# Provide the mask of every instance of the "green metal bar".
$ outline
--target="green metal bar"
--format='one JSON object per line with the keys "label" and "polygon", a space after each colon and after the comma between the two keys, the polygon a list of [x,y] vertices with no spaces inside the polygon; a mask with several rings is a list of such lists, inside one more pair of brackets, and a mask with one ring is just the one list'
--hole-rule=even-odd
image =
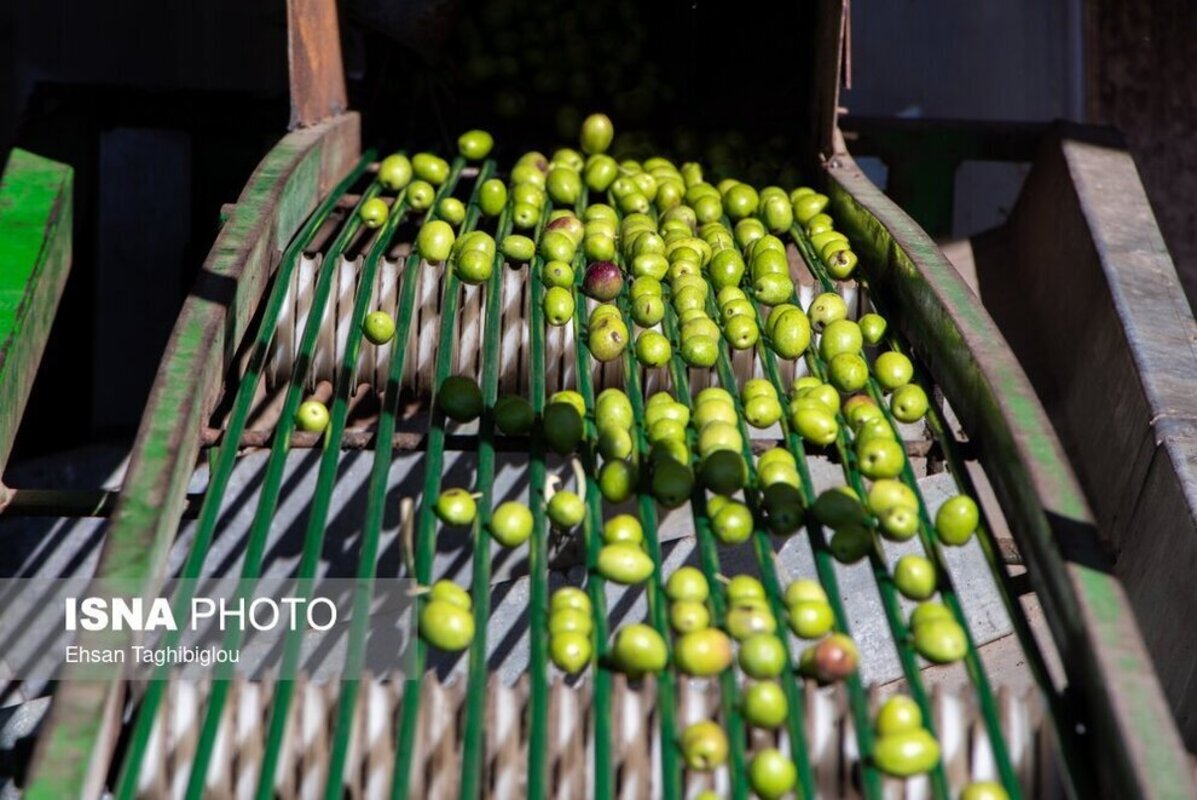
{"label": "green metal bar", "polygon": [[[594,418],[595,394],[593,390],[590,352],[584,335],[588,327],[588,308],[581,291],[586,263],[584,253],[580,252],[575,257],[575,295],[580,300],[575,304],[574,329],[577,387],[589,412],[584,422],[585,435],[580,454],[586,479],[585,496],[587,511],[583,533],[586,546],[587,566],[586,589],[591,601],[594,630],[592,637],[594,674],[591,702],[592,709],[610,709],[611,671],[607,661],[607,642],[609,634],[606,612],[605,580],[597,570],[598,557],[603,545],[601,530],[603,523],[601,491],[597,482],[598,464],[595,453],[597,448],[597,429]],[[594,796],[601,799],[611,797],[615,788],[611,765],[611,719],[608,713],[592,713],[594,758],[593,763]],[[587,204],[587,192],[583,188],[583,196],[576,210],[580,218]],[[532,281],[540,276],[531,276]]]}
{"label": "green metal bar", "polygon": [[[1003,784],[1013,800],[1020,798],[1022,793],[1002,732],[995,699],[983,665],[980,661],[968,622],[953,586],[951,576],[938,546],[936,534],[917,480],[910,465],[909,459],[904,459],[901,479],[914,493],[917,500],[920,525],[919,536],[924,552],[935,566],[938,592],[965,634],[967,649],[964,659],[966,670],[975,688],[993,755]],[[804,232],[795,226],[792,233],[809,268],[827,291],[833,290],[834,286]],[[868,392],[880,409],[897,437],[901,441],[901,433],[885,401],[881,390],[871,372],[868,381]],[[822,373],[826,370],[816,352],[814,360]],[[856,474],[857,491],[864,497],[862,486]],[[846,422],[840,414],[841,427]],[[879,564],[884,571],[884,561]]]}
{"label": "green metal bar", "polygon": [[[546,479],[545,442],[542,424],[537,424],[532,433],[531,462],[529,468],[529,503],[534,521],[529,553],[530,593],[529,623],[530,627],[530,720],[528,752],[528,796],[534,800],[546,796],[548,785],[547,762],[544,756],[547,749],[548,688],[546,635],[548,594],[547,551],[544,492]],[[545,317],[543,309],[544,286],[537,278],[544,261],[538,252],[529,266],[528,282],[531,287],[530,308],[530,400],[536,420],[542,420],[546,402],[545,363]],[[535,239],[538,243],[551,209],[550,201],[545,201]]]}
{"label": "green metal bar", "polygon": [[[336,394],[333,399],[329,431],[325,438],[312,507],[309,514],[298,572],[297,595],[309,600],[323,547],[325,529],[340,460],[341,442],[347,422],[349,401],[356,386],[355,376],[362,339],[361,325],[373,301],[373,286],[379,263],[390,246],[394,232],[408,211],[406,194],[398,197],[383,228],[374,238],[360,274],[350,326],[346,339],[344,360],[339,369]],[[275,774],[294,692],[294,679],[282,677],[276,685],[268,727],[267,744],[263,756],[256,797],[260,800],[269,800],[273,795]],[[303,630],[290,630],[285,641],[281,675],[286,676],[294,673],[298,665],[303,636]]]}
{"label": "green metal bar", "polygon": [[[721,574],[720,558],[707,508],[705,490],[696,479],[690,502],[701,569],[711,589],[710,598],[713,623],[721,628],[725,625],[727,606],[723,582],[718,579]],[[731,747],[729,767],[733,797],[739,799],[748,797],[745,765],[745,726],[740,710],[737,684],[734,666],[730,666],[720,674],[721,708]],[[693,407],[686,365],[680,354],[675,313],[671,304],[666,297],[662,326],[666,336],[670,339],[673,352],[670,368],[676,398],[692,411]],[[688,426],[687,436],[692,455],[692,467],[697,475],[699,464],[697,453],[697,435],[692,426]],[[787,686],[790,716],[801,715],[800,706],[794,705]],[[782,678],[792,684],[792,674],[787,670]],[[809,796],[808,787],[803,783],[804,795]],[[782,638],[787,647],[787,661],[789,661],[788,643]]]}
{"label": "green metal bar", "polygon": [[[861,758],[862,787],[866,797],[880,797],[882,793],[881,776],[870,759],[874,740],[867,696],[858,673],[852,675],[846,682],[851,713]],[[767,373],[778,394],[783,411],[780,422],[786,445],[797,461],[804,501],[807,509],[811,508],[815,500],[813,483],[806,460],[805,446],[801,437],[789,427],[789,394],[781,378],[775,354],[766,346],[761,346],[758,351],[763,358]],[[835,619],[835,631],[851,636],[847,614],[844,607],[832,556],[821,524],[811,516],[804,522],[810,538],[817,575],[827,594]],[[759,322],[759,307],[755,307]]]}
{"label": "green metal bar", "polygon": [[[392,341],[391,361],[388,367],[385,400],[381,408],[375,452],[368,488],[353,614],[347,649],[345,676],[337,702],[338,706],[325,792],[325,800],[336,800],[344,795],[342,777],[352,732],[368,625],[368,611],[373,591],[379,542],[384,520],[387,490],[394,448],[394,429],[400,410],[400,389],[415,306],[415,294],[419,281],[420,254],[413,251],[406,260],[402,274],[395,337]],[[439,200],[456,188],[460,174],[460,164],[455,164],[448,179],[439,189],[427,219],[435,218]]]}
{"label": "green metal bar", "polygon": [[[293,271],[301,253],[345,192],[359,179],[374,156],[372,151],[367,153],[357,165],[334,189],[313,213],[284,252],[256,339],[251,359],[241,380],[227,428],[229,437],[235,441],[244,430],[253,402],[254,395],[264,367]],[[216,469],[212,471],[193,542],[181,574],[185,580],[199,577],[219,517],[221,501],[236,462],[236,447],[220,448]],[[140,765],[147,748],[157,710],[165,690],[165,681],[157,680],[149,683],[134,725],[127,754],[115,790],[116,798],[131,798],[135,795]],[[178,613],[191,601],[185,589],[175,601],[175,609]]]}
{"label": "green metal bar", "polygon": [[[654,564],[654,570],[646,585],[649,616],[652,625],[665,641],[669,641],[668,607],[663,589],[662,558],[658,529],[658,521],[655,499],[647,488],[643,474],[637,492],[646,548]],[[657,699],[661,744],[661,759],[662,797],[675,798],[681,795],[681,777],[678,756],[675,710],[675,683],[673,674],[668,667],[657,675]],[[634,348],[630,342],[624,353],[625,381],[635,420],[634,431],[635,451],[642,466],[648,464],[649,449],[644,422],[645,400],[640,380],[640,368]],[[636,329],[630,314],[630,282],[625,282],[616,303],[629,332]],[[624,274],[628,273],[621,248],[617,248],[616,260]],[[620,225],[624,214],[618,213]]]}
{"label": "green metal bar", "polygon": [[[353,212],[342,227],[324,257],[313,295],[312,306],[305,324],[298,355],[275,429],[275,436],[242,563],[241,577],[243,581],[258,578],[270,529],[278,504],[296,410],[302,400],[307,373],[314,355],[322,317],[327,304],[339,259],[362,225],[357,210],[381,191],[381,185],[375,181],[363,194]],[[218,668],[214,677],[185,794],[188,800],[201,800],[208,766],[213,752],[235,665],[227,662]],[[226,649],[234,649],[241,638],[242,630],[230,627],[223,642]],[[245,599],[245,590],[239,586],[238,599]]]}
{"label": "green metal bar", "polygon": [[[460,281],[451,269],[445,269],[441,306],[441,321],[439,345],[437,350],[430,422],[424,468],[425,472],[415,549],[415,578],[422,585],[429,584],[435,551],[435,534],[437,519],[434,509],[442,477],[446,420],[444,414],[437,407],[437,391],[452,368],[454,332],[457,321],[457,310],[460,292]],[[420,703],[420,695],[426,652],[421,638],[415,640],[415,674],[405,680],[401,719],[397,747],[392,798],[408,798],[411,768],[414,752],[414,739]],[[480,213],[478,206],[478,189],[493,171],[493,162],[487,162],[476,177],[466,216],[459,231],[459,236],[472,229]],[[460,170],[461,158],[455,161],[454,170]]]}
{"label": "green metal bar", "polygon": [[[471,645],[462,761],[460,797],[465,800],[479,796],[483,772],[483,735],[486,729],[487,663],[487,628],[490,614],[491,544],[488,533],[494,499],[495,452],[494,439],[494,409],[498,394],[501,334],[502,289],[504,262],[501,252],[496,254],[486,292],[482,387],[484,410],[480,425],[476,485],[481,494],[473,533],[473,575],[471,592],[475,622],[475,635]],[[497,241],[501,242],[512,228],[510,203],[499,219]]]}

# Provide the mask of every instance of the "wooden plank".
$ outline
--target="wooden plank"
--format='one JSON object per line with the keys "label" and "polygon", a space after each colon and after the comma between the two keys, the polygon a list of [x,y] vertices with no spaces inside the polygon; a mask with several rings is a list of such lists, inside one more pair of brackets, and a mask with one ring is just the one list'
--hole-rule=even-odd
{"label": "wooden plank", "polygon": [[810,118],[813,122],[813,148],[808,148],[807,152],[828,154],[832,151],[838,116],[840,86],[850,65],[845,62],[845,51],[848,46],[850,7],[849,0],[820,0],[814,22],[815,28],[813,39],[813,65],[814,85]]}
{"label": "wooden plank", "polygon": [[3,473],[46,344],[71,264],[73,168],[19,149],[13,149],[0,180],[0,477]]}
{"label": "wooden plank", "polygon": [[975,251],[982,294],[1022,359],[1070,453],[1104,536],[1116,556],[1115,571],[1125,584],[1164,689],[1188,747],[1197,747],[1197,688],[1193,684],[1197,636],[1178,635],[1174,625],[1158,624],[1197,616],[1197,597],[1190,588],[1197,561],[1197,402],[1191,387],[1197,371],[1197,328],[1132,161],[1117,136],[1104,131],[1067,129],[1045,141],[1007,226],[985,238]]}
{"label": "wooden plank", "polygon": [[[196,287],[185,302],[169,342],[133,448],[121,498],[102,549],[96,574],[140,589],[143,596],[156,592],[163,581],[169,545],[175,538],[186,497],[186,490],[199,450],[201,428],[210,416],[218,395],[222,375],[247,328],[282,249],[328,189],[353,166],[359,155],[359,118],[351,114],[288,135],[262,160],[244,189],[203,266]],[[121,693],[120,682],[102,683],[70,680],[69,671],[53,699],[44,734],[38,740],[30,775],[29,798],[98,797],[115,741],[104,733],[115,729],[120,705],[111,699]]]}
{"label": "wooden plank", "polygon": [[892,320],[913,342],[978,447],[979,455],[1029,565],[1031,581],[1044,607],[1084,724],[1094,777],[1104,795],[1128,797],[1193,797],[1197,792],[1188,758],[1174,725],[1122,586],[1113,578],[1110,560],[1100,547],[1093,518],[1044,411],[993,321],[928,236],[867,180],[842,147],[828,163],[827,175],[833,211],[870,267],[873,288],[902,311]]}
{"label": "wooden plank", "polygon": [[288,49],[291,103],[291,128],[306,127],[342,113],[348,108],[347,96],[342,61],[337,11],[335,0],[288,0]]}

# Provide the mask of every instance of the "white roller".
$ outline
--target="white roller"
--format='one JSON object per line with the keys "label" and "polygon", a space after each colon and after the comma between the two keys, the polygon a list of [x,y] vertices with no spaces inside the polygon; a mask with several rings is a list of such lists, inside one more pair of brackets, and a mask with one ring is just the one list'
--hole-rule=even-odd
{"label": "white roller", "polygon": [[[377,275],[376,309],[385,312],[394,319],[397,319],[398,287],[402,261],[397,262],[385,259],[380,263]],[[373,349],[373,357],[374,385],[380,389],[385,386],[393,347],[397,346],[393,340]]]}
{"label": "white roller", "polygon": [[418,326],[415,333],[416,360],[415,385],[417,391],[423,393],[432,393],[435,365],[435,356],[438,344],[440,315],[441,269],[421,260],[418,267],[420,280],[417,290]]}
{"label": "white roller", "polygon": [[504,263],[501,268],[502,305],[500,359],[500,389],[502,393],[517,393],[520,388],[520,377],[522,334],[526,326],[523,314],[523,300],[524,280],[520,272],[509,268]]}

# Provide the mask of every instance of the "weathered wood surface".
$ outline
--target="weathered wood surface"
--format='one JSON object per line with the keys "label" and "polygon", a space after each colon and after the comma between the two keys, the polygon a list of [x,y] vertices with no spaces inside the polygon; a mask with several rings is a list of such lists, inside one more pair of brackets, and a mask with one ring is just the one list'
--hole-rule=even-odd
{"label": "weathered wood surface", "polygon": [[71,264],[73,168],[19,149],[13,149],[0,180],[0,474],[1,478],[46,344]]}
{"label": "weathered wood surface", "polygon": [[288,51],[291,104],[291,128],[307,127],[345,112],[348,107],[347,94],[342,59],[336,0],[288,0]]}
{"label": "weathered wood surface", "polygon": [[[287,135],[259,164],[223,227],[178,318],[142,418],[119,503],[101,553],[97,573],[110,579],[134,581],[146,592],[154,592],[164,576],[166,554],[177,531],[200,442],[198,433],[211,415],[220,390],[221,378],[248,326],[280,254],[301,224],[335,182],[348,172],[359,156],[359,119],[354,113]],[[44,734],[38,741],[31,773],[29,798],[97,797],[111,754],[123,687],[120,681],[105,683],[66,680],[58,686]]]}
{"label": "weathered wood surface", "polygon": [[827,165],[833,211],[872,270],[873,288],[901,311],[893,321],[913,342],[978,447],[980,456],[1028,564],[1031,581],[1043,604],[1085,724],[1095,780],[1104,794],[1127,797],[1192,797],[1197,791],[1189,760],[1175,727],[1124,589],[1112,575],[1112,562],[1100,546],[1095,521],[1037,397],[990,316],[928,236],[864,177],[846,152],[839,152]]}
{"label": "weathered wood surface", "polygon": [[1051,137],[1042,148],[1007,226],[977,239],[974,250],[981,293],[1032,378],[1068,450],[1137,615],[1139,625],[1186,743],[1197,748],[1197,637],[1177,630],[1177,623],[1197,616],[1197,327],[1131,158],[1114,135],[1078,131],[1075,138]]}

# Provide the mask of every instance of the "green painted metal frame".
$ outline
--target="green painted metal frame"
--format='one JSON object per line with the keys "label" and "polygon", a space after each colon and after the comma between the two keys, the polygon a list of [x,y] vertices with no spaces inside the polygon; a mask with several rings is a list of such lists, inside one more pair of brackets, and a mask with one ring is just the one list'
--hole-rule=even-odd
{"label": "green painted metal frame", "polygon": [[[71,265],[73,203],[73,168],[20,149],[13,149],[0,179],[0,479],[3,474],[43,353]],[[4,490],[0,488],[0,509],[5,503]]]}
{"label": "green painted metal frame", "polygon": [[891,307],[901,310],[895,321],[906,338],[919,343],[918,354],[943,390],[973,440],[1027,562],[1030,579],[1041,600],[1086,727],[1085,743],[1099,790],[1103,795],[1129,797],[1193,797],[1197,792],[1192,772],[1122,587],[1114,577],[1108,555],[1102,551],[1089,508],[1039,402],[997,328],[976,298],[932,241],[913,221],[867,180],[840,143],[824,171],[833,214],[870,266],[871,287]]}
{"label": "green painted metal frame", "polygon": [[[358,115],[350,113],[327,123],[287,135],[265,157],[251,177],[216,240],[193,292],[184,303],[153,387],[133,449],[122,496],[106,536],[96,575],[132,583],[154,592],[164,579],[166,553],[176,534],[191,474],[201,445],[198,432],[213,411],[221,386],[221,376],[246,332],[278,258],[307,217],[337,181],[349,172],[360,152]],[[39,738],[31,766],[27,794],[31,798],[98,796],[111,759],[125,688],[121,681],[104,682],[71,680],[68,672],[54,696],[44,734]]]}

